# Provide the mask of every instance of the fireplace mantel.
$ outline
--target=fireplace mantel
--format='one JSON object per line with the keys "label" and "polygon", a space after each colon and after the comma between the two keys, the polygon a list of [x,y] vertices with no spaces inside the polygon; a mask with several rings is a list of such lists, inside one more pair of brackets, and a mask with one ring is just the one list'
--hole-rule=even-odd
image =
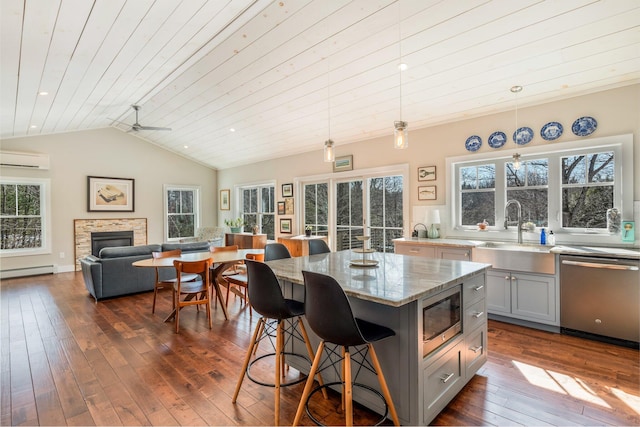
{"label": "fireplace mantel", "polygon": [[81,271],[79,260],[84,257],[91,254],[91,232],[97,232],[120,231],[127,231],[132,230],[134,233],[134,246],[147,244],[147,218],[115,218],[113,219],[74,219],[75,252],[74,256],[75,262],[75,271]]}

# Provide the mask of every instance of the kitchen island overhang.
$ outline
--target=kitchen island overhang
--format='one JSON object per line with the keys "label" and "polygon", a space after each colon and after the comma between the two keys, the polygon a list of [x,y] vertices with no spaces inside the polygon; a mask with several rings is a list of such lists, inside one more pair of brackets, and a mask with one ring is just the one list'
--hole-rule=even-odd
{"label": "kitchen island overhang", "polygon": [[[376,344],[376,349],[402,424],[427,425],[462,388],[486,361],[486,337],[487,323],[484,293],[485,275],[490,265],[464,261],[422,258],[394,254],[372,253],[366,256],[378,263],[376,267],[352,267],[351,261],[362,256],[349,250],[331,253],[266,262],[280,280],[286,297],[304,301],[303,270],[326,274],[335,278],[348,295],[355,315],[360,318],[389,327],[395,331],[396,335]],[[460,309],[461,331],[429,354],[423,357],[423,310],[442,294],[447,294],[459,288],[461,305]],[[370,394],[354,389],[354,399],[380,414],[385,410],[379,400]],[[375,376],[363,370],[357,380],[378,390],[378,383]],[[292,341],[290,351],[305,351]],[[312,343],[317,346],[319,339],[310,331]],[[306,373],[309,367],[291,365]],[[324,381],[336,381],[335,377]]]}

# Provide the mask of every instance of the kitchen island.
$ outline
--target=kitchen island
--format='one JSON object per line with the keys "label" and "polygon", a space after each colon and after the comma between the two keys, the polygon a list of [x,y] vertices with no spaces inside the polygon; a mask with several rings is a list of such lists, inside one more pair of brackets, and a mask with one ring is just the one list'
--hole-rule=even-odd
{"label": "kitchen island", "polygon": [[[379,263],[374,267],[353,267],[350,262],[362,260],[363,254],[346,251],[267,262],[281,281],[286,297],[304,300],[303,270],[326,274],[335,278],[349,297],[356,317],[386,326],[394,330],[397,335],[374,344],[402,425],[427,425],[463,387],[486,361],[486,336],[487,324],[484,293],[485,271],[491,265],[462,261],[424,258],[392,254],[375,253],[365,254],[366,259]],[[459,310],[460,332],[447,339],[436,337],[444,343],[423,356],[423,311],[440,300],[440,295],[449,295],[456,292],[460,295],[461,306]],[[380,401],[372,394],[356,388],[353,399],[380,413],[385,410]],[[357,381],[379,390],[376,376],[363,369]],[[296,347],[293,339],[287,351],[304,352],[304,348]],[[331,371],[324,371],[325,381],[335,381]],[[291,365],[307,373],[309,366],[298,366],[293,361]],[[317,346],[319,338],[312,336],[313,345]]]}

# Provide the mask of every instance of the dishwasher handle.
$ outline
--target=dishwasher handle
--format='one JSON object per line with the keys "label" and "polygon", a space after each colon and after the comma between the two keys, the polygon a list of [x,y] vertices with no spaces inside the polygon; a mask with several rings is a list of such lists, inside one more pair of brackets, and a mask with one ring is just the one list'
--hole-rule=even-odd
{"label": "dishwasher handle", "polygon": [[595,268],[616,270],[633,271],[638,271],[640,267],[636,266],[624,265],[609,264],[590,262],[576,261],[566,260],[562,260],[562,264],[583,267]]}

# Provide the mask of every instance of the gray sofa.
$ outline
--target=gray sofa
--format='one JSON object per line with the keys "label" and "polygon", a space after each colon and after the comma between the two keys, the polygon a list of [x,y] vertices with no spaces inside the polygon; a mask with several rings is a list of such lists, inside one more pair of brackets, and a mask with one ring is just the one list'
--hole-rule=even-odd
{"label": "gray sofa", "polygon": [[[139,260],[151,258],[153,252],[180,249],[184,252],[201,252],[209,250],[210,243],[206,242],[194,242],[192,243],[176,243],[154,244],[139,246],[117,247],[106,247],[101,250],[98,257],[88,256],[80,260],[84,280],[87,290],[97,301],[107,298],[154,290],[155,269],[135,267],[131,264]],[[175,276],[175,270],[163,267],[160,271],[160,279],[168,279]]]}

